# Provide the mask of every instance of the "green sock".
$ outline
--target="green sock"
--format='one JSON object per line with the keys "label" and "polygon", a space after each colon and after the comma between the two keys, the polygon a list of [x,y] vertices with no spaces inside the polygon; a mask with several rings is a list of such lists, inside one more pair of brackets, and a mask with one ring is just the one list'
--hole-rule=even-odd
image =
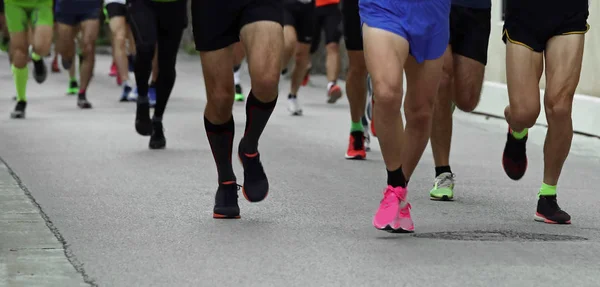
{"label": "green sock", "polygon": [[26,96],[26,89],[28,78],[28,67],[26,66],[22,68],[17,68],[13,65],[11,66],[15,85],[17,93],[17,100],[20,101],[27,101]]}
{"label": "green sock", "polygon": [[512,134],[514,138],[519,140],[524,138],[528,133],[528,129],[526,128],[520,132],[514,131],[512,131]]}
{"label": "green sock", "polygon": [[351,132],[359,131],[364,132],[363,126],[361,122],[360,121],[358,122],[352,122],[351,125]]}
{"label": "green sock", "polygon": [[544,183],[542,183],[542,185],[539,191],[538,196],[555,196],[556,194],[556,186],[548,185]]}
{"label": "green sock", "polygon": [[37,61],[39,61],[42,57],[36,53],[34,52],[32,52],[31,56],[32,60]]}
{"label": "green sock", "polygon": [[77,82],[77,77],[70,77],[70,82]]}

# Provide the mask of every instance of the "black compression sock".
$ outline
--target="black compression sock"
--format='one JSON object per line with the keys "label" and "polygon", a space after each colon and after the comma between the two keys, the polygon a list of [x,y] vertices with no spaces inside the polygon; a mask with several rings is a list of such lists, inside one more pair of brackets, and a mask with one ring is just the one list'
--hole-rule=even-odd
{"label": "black compression sock", "polygon": [[234,124],[233,117],[226,123],[218,125],[213,124],[204,116],[204,125],[217,168],[219,183],[237,181],[232,166],[232,160],[231,162],[235,126]]}
{"label": "black compression sock", "polygon": [[236,65],[233,67],[233,71],[236,72],[241,68],[241,65]]}
{"label": "black compression sock", "polygon": [[396,170],[392,171],[387,170],[387,184],[393,187],[401,187],[405,188],[407,185],[407,180],[406,180],[402,170],[402,166]]}
{"label": "black compression sock", "polygon": [[264,103],[258,100],[251,90],[248,97],[246,105],[246,123],[244,136],[242,140],[243,142],[243,150],[242,152],[250,154],[257,152],[259,139],[275,107],[277,101],[277,97],[272,102]]}
{"label": "black compression sock", "polygon": [[289,94],[288,97],[288,99],[293,99],[297,98],[297,96],[292,94]]}
{"label": "black compression sock", "polygon": [[438,166],[440,167],[435,167],[435,169],[436,177],[443,173],[452,173],[450,166]]}

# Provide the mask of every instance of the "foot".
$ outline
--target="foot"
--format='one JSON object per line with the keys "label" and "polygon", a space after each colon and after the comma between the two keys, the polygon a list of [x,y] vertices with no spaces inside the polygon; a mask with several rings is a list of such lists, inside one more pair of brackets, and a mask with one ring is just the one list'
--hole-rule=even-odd
{"label": "foot", "polygon": [[[134,92],[129,93],[127,100],[131,102],[137,102],[137,100],[138,96],[139,96],[137,87],[132,91]],[[149,88],[148,96],[150,96],[150,90]],[[149,97],[148,100],[149,101],[150,101]]]}
{"label": "foot", "polygon": [[430,190],[430,199],[433,200],[449,201],[453,200],[454,176],[454,174],[447,172],[445,172],[436,177],[435,180],[433,189]]}
{"label": "foot", "polygon": [[92,104],[86,99],[88,98],[78,98],[77,102],[77,106],[81,109],[92,109]]}
{"label": "foot", "polygon": [[336,102],[342,95],[342,91],[340,87],[337,84],[332,86],[331,87],[328,91],[328,99],[327,103],[332,104]]}
{"label": "foot", "polygon": [[152,86],[148,88],[148,95],[149,103],[150,107],[155,107],[156,103],[156,88]]}
{"label": "foot", "polygon": [[509,129],[507,136],[507,140],[505,146],[502,158],[502,162],[503,168],[508,177],[514,180],[518,180],[522,178],[527,170],[528,162],[526,151],[526,144],[528,136],[526,136],[522,139],[518,140],[512,135],[512,131]]}
{"label": "foot", "polygon": [[128,86],[124,86],[123,89],[122,93],[120,97],[120,102],[128,102],[129,100],[130,95],[132,92],[132,88]]}
{"label": "foot", "polygon": [[46,80],[47,76],[47,68],[45,63],[43,59],[41,59],[37,61],[33,61],[34,68],[33,73],[34,78],[36,82],[40,84],[42,83]]}
{"label": "foot", "polygon": [[364,142],[365,141],[364,132],[360,131],[355,131],[350,134],[349,140],[349,144],[348,149],[345,155],[345,159],[357,159],[361,160],[366,159],[366,152]]}
{"label": "foot", "polygon": [[11,118],[16,119],[23,119],[25,118],[25,114],[27,103],[26,101],[18,101],[13,112],[11,112]]}
{"label": "foot", "polygon": [[269,183],[262,164],[260,160],[260,154],[257,152],[250,154],[244,152],[244,138],[240,142],[238,149],[238,155],[244,170],[244,183],[242,189],[244,195],[247,200],[251,202],[259,202],[263,200],[267,197],[269,188]]}
{"label": "foot", "polygon": [[[113,62],[110,68],[109,75],[111,77],[116,77],[118,73],[117,72],[117,67],[115,62]],[[63,65],[64,67],[64,63],[63,61]]]}
{"label": "foot", "polygon": [[556,195],[552,196],[540,196],[538,200],[537,209],[535,216],[535,221],[547,223],[552,224],[571,224],[571,218],[569,214],[561,209],[558,205]]}
{"label": "foot", "polygon": [[166,146],[166,139],[164,135],[164,129],[161,121],[153,121],[152,124],[152,134],[150,138],[149,147],[151,149],[164,149]]}
{"label": "foot", "polygon": [[219,184],[215,197],[215,203],[213,211],[213,218],[220,219],[240,219],[240,210],[238,204],[238,191],[239,187],[234,181],[233,183],[223,184]]}
{"label": "foot", "polygon": [[369,124],[367,119],[366,116],[363,116],[361,120],[362,122],[365,140],[364,143],[365,147],[365,151],[368,152],[371,150],[370,145],[370,139]]}
{"label": "foot", "polygon": [[152,135],[153,128],[152,126],[152,122],[150,118],[150,113],[148,100],[146,99],[139,98],[137,103],[136,110],[135,128],[138,134],[144,136],[148,136]]}
{"label": "foot", "polygon": [[79,91],[79,87],[77,81],[70,81],[69,86],[67,90],[67,95],[77,95]]}
{"label": "foot", "polygon": [[307,71],[304,77],[301,85],[304,86],[308,85],[308,84],[310,80],[310,74],[312,67],[310,67]]}
{"label": "foot", "polygon": [[234,100],[239,102],[243,102],[245,99],[245,97],[242,91],[242,88],[240,84],[236,84],[238,85],[235,85],[235,95]]}
{"label": "foot", "polygon": [[376,213],[373,220],[373,224],[377,229],[395,233],[410,233],[414,232],[414,225],[410,213],[411,207],[406,198],[407,194],[407,188],[388,186],[384,192],[384,196]]}
{"label": "foot", "polygon": [[58,61],[57,57],[55,57],[52,63],[51,68],[52,73],[60,73],[60,69],[58,65]]}
{"label": "foot", "polygon": [[288,98],[288,110],[292,116],[301,116],[303,113],[302,109],[299,104],[297,98]]}

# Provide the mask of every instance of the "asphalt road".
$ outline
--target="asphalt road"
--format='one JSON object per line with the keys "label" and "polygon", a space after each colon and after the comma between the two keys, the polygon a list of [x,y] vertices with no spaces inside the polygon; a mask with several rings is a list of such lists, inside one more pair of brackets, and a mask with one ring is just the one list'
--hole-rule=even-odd
{"label": "asphalt road", "polygon": [[[206,98],[199,60],[190,56],[180,56],[177,82],[164,118],[167,140],[167,150],[152,151],[147,148],[149,139],[136,135],[133,125],[135,104],[118,102],[120,90],[107,75],[110,59],[99,55],[94,81],[88,91],[94,110],[78,110],[74,97],[66,96],[67,74],[54,74],[41,86],[30,80],[27,120],[11,120],[13,86],[6,55],[0,57],[0,156],[21,180],[66,243],[67,254],[88,283],[107,286],[599,286],[600,222],[597,192],[600,161],[600,139],[576,136],[559,185],[560,204],[574,217],[572,226],[547,225],[533,221],[537,193],[542,177],[543,126],[532,129],[528,147],[530,162],[528,174],[518,182],[509,181],[502,170],[500,160],[507,127],[504,121],[456,112],[451,163],[457,177],[456,202],[433,202],[428,197],[434,174],[431,152],[427,150],[411,181],[410,196],[416,228],[415,235],[390,234],[373,229],[371,221],[385,185],[385,172],[379,148],[375,141],[366,161],[349,161],[344,159],[349,129],[349,112],[345,98],[335,105],[326,105],[322,78],[315,79],[315,86],[302,89],[299,96],[304,108],[304,117],[290,117],[286,109],[287,80],[282,82],[279,103],[260,143],[263,162],[271,183],[271,192],[264,202],[252,205],[241,198],[242,220],[213,220],[212,215],[213,198],[217,183],[215,167],[203,127],[202,114]],[[243,104],[236,103],[234,109],[237,139],[242,135],[245,120]],[[241,165],[235,161],[237,177],[242,178]],[[242,78],[247,90],[249,81],[246,73]]]}

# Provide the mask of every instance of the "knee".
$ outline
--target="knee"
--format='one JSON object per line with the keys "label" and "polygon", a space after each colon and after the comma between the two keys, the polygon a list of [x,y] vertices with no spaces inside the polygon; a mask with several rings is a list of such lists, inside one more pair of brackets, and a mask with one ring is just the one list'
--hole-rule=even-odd
{"label": "knee", "polygon": [[28,54],[25,49],[16,48],[12,48],[12,61],[13,65],[17,68],[23,68],[27,65],[28,61]]}
{"label": "knee", "polygon": [[368,72],[365,64],[364,61],[361,63],[353,63],[349,65],[347,73],[349,75],[346,77],[355,79],[356,78],[364,78],[366,79]]}
{"label": "knee", "polygon": [[326,45],[326,49],[328,53],[338,53],[339,51],[339,44],[335,42],[333,42]]}
{"label": "knee", "polygon": [[402,104],[402,100],[403,88],[401,84],[378,83],[375,80],[373,86],[374,90],[375,104],[375,108],[379,111],[383,110],[389,113],[400,113],[400,108]]}
{"label": "knee", "polygon": [[51,49],[50,45],[37,45],[34,49],[34,50],[37,54],[41,56],[45,56],[50,54],[50,49]]}
{"label": "knee", "polygon": [[94,54],[95,47],[94,43],[88,42],[84,42],[82,50],[83,56],[87,58],[93,58]]}
{"label": "knee", "polygon": [[220,85],[209,85],[212,87],[207,87],[207,105],[211,110],[219,119],[223,120],[227,120],[232,108],[233,102],[233,95],[234,93],[233,86],[229,87],[229,85]]}
{"label": "knee", "polygon": [[516,126],[520,126],[524,127],[529,128],[535,125],[540,112],[540,108],[539,104],[535,105],[532,104],[528,105],[511,105],[510,114],[510,122]]}
{"label": "knee", "polygon": [[113,42],[113,46],[114,44],[115,48],[124,49],[126,45],[127,38],[125,34],[126,33],[119,33],[115,35],[114,34]]}
{"label": "knee", "polygon": [[258,96],[263,100],[270,100],[278,95],[278,85],[280,74],[278,70],[274,72],[269,72],[260,74],[256,77],[251,79],[251,85],[253,93]]}
{"label": "knee", "polygon": [[[442,73],[442,75],[440,81],[439,89],[442,89],[447,90],[451,88],[454,80],[454,71],[452,65],[446,65],[446,61],[443,66]],[[441,94],[449,94],[447,93],[438,93]]]}
{"label": "knee", "polygon": [[308,67],[309,58],[309,54],[308,51],[306,52],[296,52],[295,56],[295,60],[297,65],[301,65],[301,67],[306,68]]}
{"label": "knee", "polygon": [[461,110],[465,112],[471,112],[477,107],[479,100],[480,96],[480,92],[471,90],[472,91],[466,90],[464,91],[456,91],[456,93],[454,101],[457,107]]}
{"label": "knee", "polygon": [[550,94],[546,94],[544,103],[546,116],[548,120],[563,120],[567,119],[571,117],[572,105],[572,101],[573,93],[565,91],[559,91],[561,92]]}

